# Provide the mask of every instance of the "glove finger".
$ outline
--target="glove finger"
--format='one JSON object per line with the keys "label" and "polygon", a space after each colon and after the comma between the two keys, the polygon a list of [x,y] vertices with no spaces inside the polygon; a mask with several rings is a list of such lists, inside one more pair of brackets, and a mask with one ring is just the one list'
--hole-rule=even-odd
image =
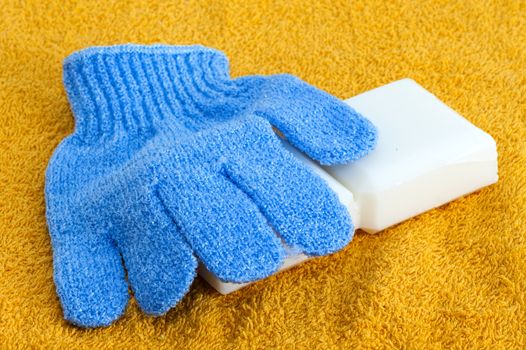
{"label": "glove finger", "polygon": [[269,276],[281,266],[284,255],[284,248],[258,209],[250,199],[226,178],[220,174],[206,173],[197,169],[193,173],[184,175],[178,174],[178,179],[159,188],[161,198],[183,232],[186,239],[205,266],[221,280],[231,282],[248,282]]}
{"label": "glove finger", "polygon": [[[66,226],[50,225],[52,234],[54,270],[54,278],[57,290],[63,309],[65,319],[81,327],[92,327],[107,326],[117,319],[124,311],[129,298],[124,269],[122,265],[120,254],[107,235],[91,230],[87,230],[85,225],[73,223]],[[57,232],[59,227],[62,232]]]}
{"label": "glove finger", "polygon": [[354,230],[351,219],[346,209],[339,201],[336,195],[321,178],[317,176],[297,160],[287,151],[282,148],[268,145],[265,156],[259,155],[250,159],[245,159],[241,162],[230,162],[225,167],[228,177],[254,201],[274,228],[288,245],[297,248],[310,255],[325,255],[336,251],[344,247],[352,238]]}
{"label": "glove finger", "polygon": [[291,75],[277,75],[265,78],[254,79],[261,86],[258,90],[261,97],[256,99],[252,108],[253,113],[266,119],[282,133],[290,143],[307,154],[307,155],[323,164],[329,165],[349,162],[361,158],[375,148],[377,135],[373,124],[349,106],[333,96],[306,83]]}
{"label": "glove finger", "polygon": [[115,234],[114,238],[120,249],[128,274],[128,279],[138,304],[145,313],[153,315],[162,315],[179,302],[189,289],[196,275],[197,261],[188,245],[183,239],[179,230],[167,213],[157,194],[151,192],[147,194],[136,193],[124,203],[121,212],[126,214],[120,218],[120,229]]}

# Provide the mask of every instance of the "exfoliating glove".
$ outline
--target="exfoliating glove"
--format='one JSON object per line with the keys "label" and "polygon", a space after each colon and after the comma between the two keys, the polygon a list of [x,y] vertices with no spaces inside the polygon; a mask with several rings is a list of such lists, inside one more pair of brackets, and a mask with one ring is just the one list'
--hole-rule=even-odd
{"label": "exfoliating glove", "polygon": [[54,253],[54,278],[66,319],[80,326],[91,327],[106,325],[120,317],[129,299],[127,279],[140,307],[148,314],[162,315],[181,299],[194,279],[198,259],[223,281],[244,282],[266,277],[278,269],[285,257],[280,238],[288,245],[311,255],[323,255],[342,249],[352,237],[353,227],[347,212],[327,185],[285,150],[266,119],[278,127],[292,143],[322,162],[338,162],[354,159],[366,153],[374,145],[375,131],[371,124],[337,100],[290,76],[256,77],[229,80],[226,58],[218,52],[201,47],[127,46],[88,49],[71,55],[64,63],[64,83],[76,122],[75,131],[59,145],[50,161],[46,175],[47,216]]}

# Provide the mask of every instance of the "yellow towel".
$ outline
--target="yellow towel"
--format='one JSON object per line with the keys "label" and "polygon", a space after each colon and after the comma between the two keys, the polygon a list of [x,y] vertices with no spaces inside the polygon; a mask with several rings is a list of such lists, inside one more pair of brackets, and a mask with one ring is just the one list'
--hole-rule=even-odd
{"label": "yellow towel", "polygon": [[[242,348],[526,348],[526,1],[290,1],[253,3],[246,1],[180,1],[176,4],[151,1],[64,2],[58,1],[3,1],[0,16],[0,347],[171,348],[207,349]],[[183,44],[200,43],[224,50],[231,59],[233,75],[289,72],[344,99],[402,77],[411,77],[496,139],[499,151],[500,183],[373,236],[360,232],[344,252],[312,261],[228,296],[219,295],[199,278],[179,306],[160,319],[144,316],[132,301],[123,319],[107,329],[82,330],[65,323],[53,285],[51,247],[45,223],[43,189],[45,167],[54,148],[74,127],[61,82],[61,60],[72,51],[88,46],[129,42]]]}

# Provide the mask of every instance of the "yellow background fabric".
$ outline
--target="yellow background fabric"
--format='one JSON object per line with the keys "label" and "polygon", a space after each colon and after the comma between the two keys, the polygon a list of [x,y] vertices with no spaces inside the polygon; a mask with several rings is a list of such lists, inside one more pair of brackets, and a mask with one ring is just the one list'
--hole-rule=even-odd
{"label": "yellow background fabric", "polygon": [[[177,3],[146,1],[71,2],[53,1],[2,1],[0,22],[0,347],[169,348],[209,349],[242,348],[526,348],[526,1],[278,1],[181,1]],[[54,148],[74,127],[61,80],[61,62],[70,52],[89,46],[131,42],[181,44],[199,43],[223,50],[230,56],[233,75],[289,72],[343,99],[403,77],[411,77],[497,140],[499,154],[500,178],[499,183],[373,236],[359,231],[353,242],[342,252],[312,261],[227,296],[220,296],[199,277],[182,303],[162,318],[145,317],[132,300],[123,318],[107,329],[83,330],[65,323],[52,279],[52,250],[46,226],[43,191],[45,168]]]}

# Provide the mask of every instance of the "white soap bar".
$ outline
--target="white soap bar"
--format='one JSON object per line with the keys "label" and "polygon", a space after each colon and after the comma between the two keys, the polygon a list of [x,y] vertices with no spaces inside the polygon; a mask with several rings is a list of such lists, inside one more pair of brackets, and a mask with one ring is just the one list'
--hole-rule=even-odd
{"label": "white soap bar", "polygon": [[[351,164],[322,168],[288,145],[295,155],[323,178],[338,195],[342,203],[348,208],[356,228],[361,228],[369,232],[376,232],[488,185],[497,181],[497,152],[495,142],[490,135],[477,128],[411,79],[404,79],[364,93],[345,101],[351,106],[375,124],[378,129],[378,143],[376,148],[367,156]],[[199,269],[200,275],[222,294],[227,294],[248,285],[222,282],[201,265]],[[306,255],[290,253],[280,271],[298,264],[308,259]]]}
{"label": "white soap bar", "polygon": [[352,164],[324,168],[331,175],[350,190],[356,199],[361,210],[360,227],[369,232],[376,232],[488,185],[497,182],[497,152],[495,142],[491,136],[476,127],[411,79],[404,79],[364,93],[346,101],[352,107],[374,123],[378,129],[378,143],[376,148],[368,155]]}

